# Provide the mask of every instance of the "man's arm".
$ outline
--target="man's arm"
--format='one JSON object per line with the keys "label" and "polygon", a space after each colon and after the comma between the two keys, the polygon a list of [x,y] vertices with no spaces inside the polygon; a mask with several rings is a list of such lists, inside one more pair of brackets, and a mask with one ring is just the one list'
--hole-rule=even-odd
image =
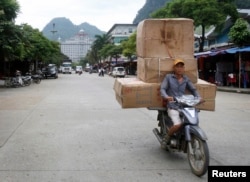
{"label": "man's arm", "polygon": [[200,95],[195,87],[192,82],[188,79],[187,85],[187,89],[191,92],[194,97],[200,97]]}
{"label": "man's arm", "polygon": [[166,91],[168,87],[168,80],[167,76],[165,76],[161,84],[160,88],[161,96],[166,99],[168,96],[166,92]]}

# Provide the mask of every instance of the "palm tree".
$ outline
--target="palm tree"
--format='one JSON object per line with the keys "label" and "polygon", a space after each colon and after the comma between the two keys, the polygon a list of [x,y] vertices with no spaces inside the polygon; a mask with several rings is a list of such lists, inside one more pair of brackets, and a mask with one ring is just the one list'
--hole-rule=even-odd
{"label": "palm tree", "polygon": [[109,43],[111,36],[107,34],[102,34],[104,35],[96,35],[95,38],[96,38],[92,46],[92,55],[96,55],[95,60],[95,62],[97,62],[101,61],[101,57],[102,59],[100,52],[100,51],[103,47]]}

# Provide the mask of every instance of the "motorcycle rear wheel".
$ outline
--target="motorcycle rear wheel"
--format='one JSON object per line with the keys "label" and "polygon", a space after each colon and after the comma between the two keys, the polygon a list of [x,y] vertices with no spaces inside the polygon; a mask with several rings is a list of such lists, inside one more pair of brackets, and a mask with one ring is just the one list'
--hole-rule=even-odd
{"label": "motorcycle rear wheel", "polygon": [[193,173],[197,176],[203,176],[207,171],[209,163],[209,152],[207,143],[199,137],[195,135],[192,135],[191,138],[191,150],[192,150],[191,152],[189,146],[188,149],[187,155],[189,163],[189,164]]}

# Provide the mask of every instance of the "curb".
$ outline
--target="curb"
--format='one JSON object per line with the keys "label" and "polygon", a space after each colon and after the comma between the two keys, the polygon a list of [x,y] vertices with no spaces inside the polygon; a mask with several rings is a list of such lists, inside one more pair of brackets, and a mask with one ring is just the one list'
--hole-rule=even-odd
{"label": "curb", "polygon": [[238,93],[246,94],[250,94],[250,89],[238,88],[224,88],[220,87],[219,89],[217,86],[217,91],[227,92]]}

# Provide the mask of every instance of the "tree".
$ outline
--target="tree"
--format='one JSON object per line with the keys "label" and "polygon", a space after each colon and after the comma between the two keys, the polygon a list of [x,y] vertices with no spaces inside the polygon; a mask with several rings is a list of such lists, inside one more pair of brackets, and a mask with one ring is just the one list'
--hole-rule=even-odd
{"label": "tree", "polygon": [[130,58],[134,55],[136,55],[136,33],[132,34],[128,39],[128,40],[123,41],[121,45],[122,45],[122,54],[130,59],[132,59]]}
{"label": "tree", "polygon": [[[231,41],[240,47],[244,46],[245,45],[250,43],[250,33],[248,29],[248,23],[244,20],[242,18],[238,18],[233,27],[231,27],[231,28],[228,35]],[[241,54],[239,51],[239,68],[241,68]],[[240,89],[241,81],[241,76],[240,71],[242,70],[239,70],[239,87]]]}
{"label": "tree", "polygon": [[20,34],[21,32],[19,28],[15,25],[13,20],[17,17],[18,12],[20,11],[20,7],[17,1],[15,0],[1,0],[0,3],[0,56],[1,54],[0,59],[3,60],[12,60],[16,58],[17,57],[13,54],[20,48],[19,39],[20,41]]}
{"label": "tree", "polygon": [[0,16],[0,20],[1,24],[7,22],[11,21],[13,22],[20,10],[20,6],[18,2],[15,0],[1,0],[0,3],[0,9],[1,13]]}
{"label": "tree", "polygon": [[109,44],[105,44],[99,52],[100,57],[104,59],[108,58],[110,55],[109,51],[110,53],[110,50],[116,45],[114,45],[110,43]]}
{"label": "tree", "polygon": [[121,56],[122,52],[122,47],[120,45],[116,46],[118,45],[113,45],[112,43],[112,47],[108,50],[108,55],[111,57],[115,58],[116,62],[117,65],[118,58]]}
{"label": "tree", "polygon": [[[38,61],[45,63],[45,64],[50,63],[54,63],[59,65],[62,57],[60,50],[59,43],[51,41],[44,37],[42,33],[38,29],[34,29],[30,26],[26,24],[19,25],[15,25],[14,21],[18,14],[20,10],[20,6],[16,0],[1,0],[0,3],[0,61],[29,61],[34,63],[36,70]],[[0,71],[6,72],[6,69]]]}
{"label": "tree", "polygon": [[33,61],[37,64],[37,61],[43,62],[44,64],[53,63],[59,65],[60,65],[62,56],[60,52],[60,48],[58,42],[51,41],[44,37],[42,33],[37,29],[34,29],[30,26],[26,24],[23,24],[21,30],[22,28],[22,44],[24,48],[23,59]]}
{"label": "tree", "polygon": [[116,60],[116,64],[118,59],[122,53],[122,47],[120,44],[119,46],[112,44],[108,43],[110,44],[106,44],[100,51],[100,55],[104,58],[109,58],[107,57],[115,58]]}
{"label": "tree", "polygon": [[93,53],[91,53],[93,60],[94,58],[93,62],[97,62],[101,61],[101,58],[100,51],[105,45],[109,43],[110,37],[110,35],[106,34],[102,34],[104,35],[96,35],[95,38],[96,38],[91,48],[91,52]]}
{"label": "tree", "polygon": [[239,18],[231,28],[228,35],[231,41],[240,47],[250,43],[250,33],[248,29],[248,23],[244,20],[241,18]]}
{"label": "tree", "polygon": [[206,27],[215,26],[217,31],[219,31],[222,27],[228,15],[231,17],[232,21],[234,21],[237,19],[238,15],[237,9],[233,3],[233,0],[173,0],[173,1],[167,4],[162,8],[158,10],[151,15],[154,18],[166,18],[183,17],[193,19],[195,27],[201,26],[202,30],[202,35],[200,39],[200,42],[199,51],[202,52],[204,48],[205,36],[205,29]]}

